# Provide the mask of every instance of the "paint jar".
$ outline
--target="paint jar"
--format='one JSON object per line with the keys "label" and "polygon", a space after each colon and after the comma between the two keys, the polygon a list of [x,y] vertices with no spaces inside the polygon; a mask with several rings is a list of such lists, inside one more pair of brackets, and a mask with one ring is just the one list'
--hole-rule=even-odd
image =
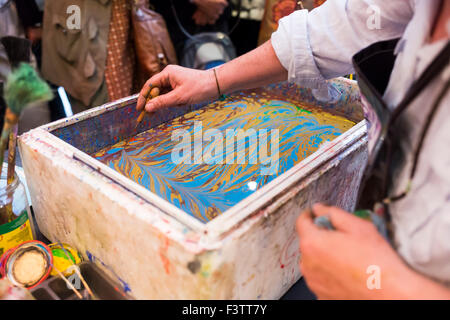
{"label": "paint jar", "polygon": [[22,183],[16,174],[14,174],[14,179],[8,184],[5,170],[4,169],[0,179],[0,256],[2,256],[4,252],[26,241],[33,240],[34,236],[34,228],[24,185]]}
{"label": "paint jar", "polygon": [[50,274],[53,264],[53,257],[49,247],[40,241],[31,240],[24,242],[17,246],[7,251],[2,257],[0,263],[0,274],[3,276],[8,278],[14,285],[30,289],[35,287],[44,281]]}

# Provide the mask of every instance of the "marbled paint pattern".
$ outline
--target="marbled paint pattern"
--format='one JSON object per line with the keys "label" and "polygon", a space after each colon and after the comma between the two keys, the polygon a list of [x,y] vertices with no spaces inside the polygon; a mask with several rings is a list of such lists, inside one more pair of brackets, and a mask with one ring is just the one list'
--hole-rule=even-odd
{"label": "marbled paint pattern", "polygon": [[[323,142],[332,140],[356,124],[352,121],[323,111],[317,107],[301,104],[286,97],[272,95],[266,91],[256,91],[250,95],[238,94],[223,101],[216,101],[201,109],[189,113],[97,152],[92,156],[145,187],[201,221],[205,222],[209,221],[248,196],[316,151]],[[250,144],[247,138],[245,143],[237,143],[237,148],[230,148],[234,153],[233,159],[237,159],[236,152],[241,149],[245,150],[245,163],[227,163],[226,129],[253,129],[257,132],[262,129],[277,129],[279,133],[279,156],[278,169],[274,175],[261,175],[261,167],[266,166],[259,161],[255,163],[249,160],[252,156],[259,160],[259,149],[258,144]],[[198,134],[194,135],[194,127],[198,131],[197,121],[201,122],[203,134],[209,129],[218,129],[223,135],[222,149],[224,154],[213,154],[216,161],[225,163],[175,163],[172,157],[172,151],[180,143],[179,139],[172,140],[172,133],[177,129],[184,129],[190,133],[191,159],[202,159],[202,154],[216,147],[218,142],[214,138],[209,141],[202,140],[202,149],[194,148],[194,143],[199,143]],[[272,149],[268,146],[269,156]]]}

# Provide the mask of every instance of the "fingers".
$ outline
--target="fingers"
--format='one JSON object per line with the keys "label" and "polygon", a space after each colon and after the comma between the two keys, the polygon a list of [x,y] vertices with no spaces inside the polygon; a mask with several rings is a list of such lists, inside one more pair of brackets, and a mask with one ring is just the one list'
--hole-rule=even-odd
{"label": "fingers", "polygon": [[223,14],[224,10],[228,5],[228,2],[225,0],[218,0],[214,3],[204,4],[199,3],[197,4],[197,8],[204,12],[205,14],[211,18],[215,17],[215,21],[216,20]]}
{"label": "fingers", "polygon": [[212,24],[216,23],[216,22],[220,17],[220,15],[218,14],[216,15],[214,15],[210,20],[210,24]]}
{"label": "fingers", "polygon": [[198,19],[198,23],[197,24],[201,26],[204,26],[208,24],[208,18],[206,16],[202,16],[202,17]]}
{"label": "fingers", "polygon": [[317,216],[328,216],[332,224],[336,230],[352,233],[356,233],[365,232],[366,228],[370,228],[374,227],[373,224],[339,208],[335,207],[326,206],[322,204],[315,204],[313,207],[314,214]]}
{"label": "fingers", "polygon": [[151,84],[148,80],[141,90],[137,101],[137,107],[136,105],[137,110],[141,110],[144,108],[146,100],[150,92],[151,88]]}
{"label": "fingers", "polygon": [[219,9],[219,15],[221,15],[224,11],[224,9],[228,6],[228,2],[226,0],[222,0],[218,2],[221,4],[221,5]]}
{"label": "fingers", "polygon": [[301,213],[296,222],[296,226],[297,232],[300,238],[305,235],[309,234],[318,230],[317,226],[314,225],[313,219],[310,210],[306,210]]}
{"label": "fingers", "polygon": [[197,25],[203,26],[207,24],[207,17],[202,11],[198,10],[194,13],[194,14],[192,18],[194,18],[193,19]]}
{"label": "fingers", "polygon": [[163,71],[155,75],[148,80],[145,84],[141,90],[138,98],[137,103],[136,109],[139,111],[143,109],[145,106],[148,97],[152,88],[157,87],[159,88],[170,87],[170,84],[168,72],[164,69]]}
{"label": "fingers", "polygon": [[162,108],[176,106],[180,104],[180,102],[178,96],[177,90],[173,90],[165,94],[154,98],[148,101],[146,105],[145,106],[145,110],[148,112],[153,112],[157,110]]}
{"label": "fingers", "polygon": [[215,12],[205,12],[199,9],[195,12],[193,18],[197,25],[199,25],[203,26],[207,24],[214,24],[219,18],[221,13]]}

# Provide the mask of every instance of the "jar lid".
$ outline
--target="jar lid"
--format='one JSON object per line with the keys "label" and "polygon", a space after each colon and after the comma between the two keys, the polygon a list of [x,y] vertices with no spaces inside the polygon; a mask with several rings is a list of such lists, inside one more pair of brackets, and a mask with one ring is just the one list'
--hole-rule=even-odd
{"label": "jar lid", "polygon": [[42,242],[33,240],[25,242],[14,248],[6,252],[2,258],[1,267],[2,274],[7,277],[13,284],[30,289],[38,285],[48,277],[51,271],[53,263],[53,257],[49,248]]}

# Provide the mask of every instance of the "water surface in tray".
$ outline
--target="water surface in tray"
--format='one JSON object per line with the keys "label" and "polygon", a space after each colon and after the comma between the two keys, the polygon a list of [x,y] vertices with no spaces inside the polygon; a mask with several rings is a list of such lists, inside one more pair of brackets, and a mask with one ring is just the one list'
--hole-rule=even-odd
{"label": "water surface in tray", "polygon": [[150,190],[201,221],[208,222],[245,198],[316,151],[323,142],[332,140],[356,124],[342,117],[330,114],[312,106],[261,90],[248,95],[235,95],[225,100],[212,103],[203,108],[184,115],[93,154],[95,158]]}

